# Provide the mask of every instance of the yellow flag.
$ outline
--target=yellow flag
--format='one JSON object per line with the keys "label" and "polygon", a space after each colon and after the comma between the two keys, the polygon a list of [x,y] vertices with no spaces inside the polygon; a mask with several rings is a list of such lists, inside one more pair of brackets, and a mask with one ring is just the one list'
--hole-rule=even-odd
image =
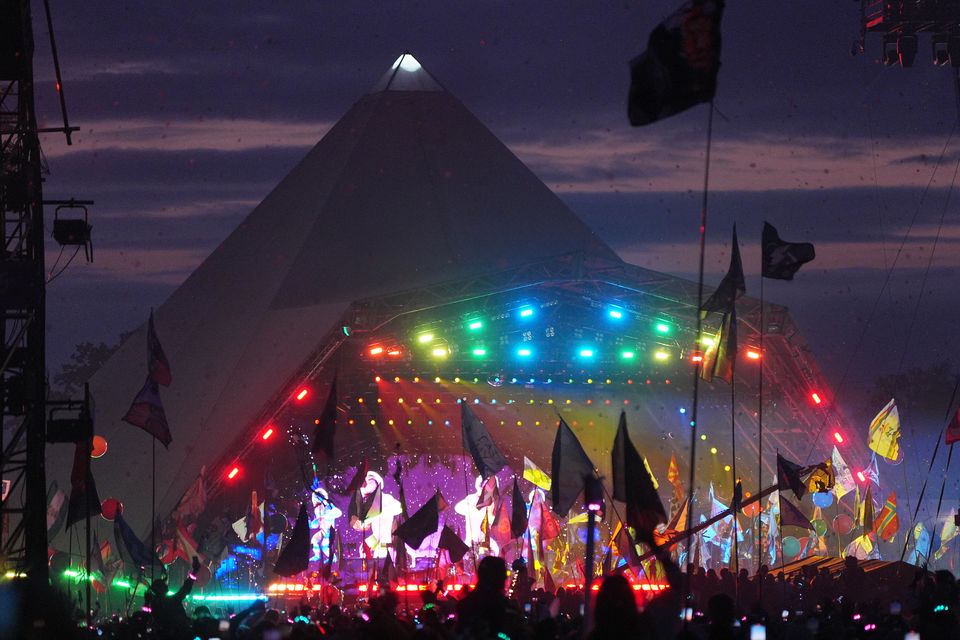
{"label": "yellow flag", "polygon": [[899,457],[900,422],[897,408],[892,398],[887,405],[880,411],[870,424],[868,445],[871,450],[884,457],[896,461]]}
{"label": "yellow flag", "polygon": [[545,491],[550,491],[551,487],[551,478],[542,470],[526,457],[524,457],[524,465],[523,478],[537,486]]}

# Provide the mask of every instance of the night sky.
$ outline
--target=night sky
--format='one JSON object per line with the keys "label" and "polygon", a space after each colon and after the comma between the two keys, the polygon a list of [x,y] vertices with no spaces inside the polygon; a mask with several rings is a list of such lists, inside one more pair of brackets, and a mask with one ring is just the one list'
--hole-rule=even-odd
{"label": "night sky", "polygon": [[[69,117],[82,128],[71,148],[55,135],[42,140],[50,170],[44,196],[93,198],[94,264],[77,261],[49,287],[49,366],[54,371],[80,340],[109,341],[145,319],[406,49],[629,262],[695,279],[707,106],[645,128],[630,128],[625,113],[629,59],[645,49],[647,34],[677,2],[567,2],[206,2],[122,3],[94,1],[53,5]],[[858,32],[858,2],[730,2],[723,22],[724,46],[717,99],[708,231],[707,282],[717,283],[728,263],[731,224],[737,221],[751,296],[759,293],[759,238],[762,220],[774,222],[785,239],[812,241],[819,255],[792,283],[766,281],[766,298],[789,307],[843,402],[879,373],[942,359],[959,362],[956,293],[960,288],[960,193],[947,197],[960,157],[952,70],[929,64],[929,40],[922,37],[915,69],[886,68],[879,64],[880,38],[868,38],[866,55],[850,57],[851,44]],[[58,118],[46,34],[38,21],[38,97],[43,126],[55,126]],[[942,216],[943,224],[926,283],[921,286]]]}

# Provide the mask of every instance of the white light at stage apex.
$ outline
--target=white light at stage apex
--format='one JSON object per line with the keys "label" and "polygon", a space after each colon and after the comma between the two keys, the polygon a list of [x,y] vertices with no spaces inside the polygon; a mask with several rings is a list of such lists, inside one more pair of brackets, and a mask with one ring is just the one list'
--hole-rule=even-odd
{"label": "white light at stage apex", "polygon": [[415,72],[421,69],[421,64],[410,54],[406,53],[399,56],[392,66],[392,69],[396,69],[398,66],[403,70],[409,72]]}

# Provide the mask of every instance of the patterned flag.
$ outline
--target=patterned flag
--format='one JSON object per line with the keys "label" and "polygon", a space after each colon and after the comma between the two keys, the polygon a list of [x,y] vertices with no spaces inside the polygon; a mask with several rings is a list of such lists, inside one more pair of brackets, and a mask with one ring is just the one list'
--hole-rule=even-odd
{"label": "patterned flag", "polygon": [[138,567],[149,567],[158,559],[135,534],[118,511],[114,519],[114,536],[118,551],[125,562],[129,562]]}
{"label": "patterned flag", "polygon": [[836,479],[836,483],[833,488],[835,495],[838,500],[848,493],[854,490],[856,485],[853,475],[836,446],[834,446],[832,451],[831,460]]}
{"label": "patterned flag", "polygon": [[680,479],[680,473],[675,454],[672,454],[669,464],[667,478],[669,483],[673,486],[674,500],[679,503],[686,496]]}
{"label": "patterned flag", "polygon": [[164,386],[169,386],[172,381],[172,376],[170,366],[155,330],[153,314],[152,309],[148,321],[147,347],[148,351],[148,377],[156,384]]}
{"label": "patterned flag", "polygon": [[172,438],[159,394],[157,383],[152,378],[148,376],[143,386],[135,398],[123,419],[127,423],[142,429],[154,437],[166,447],[171,443]]}
{"label": "patterned flag", "polygon": [[101,503],[90,466],[90,454],[92,446],[92,440],[83,440],[76,443],[74,460],[71,475],[71,491],[68,504],[66,523],[67,528],[89,516],[95,516],[101,514]]}
{"label": "patterned flag", "polygon": [[736,226],[734,224],[732,240],[732,251],[728,270],[718,287],[703,305],[701,309],[701,317],[705,317],[710,312],[720,312],[728,315],[734,310],[736,300],[746,293],[744,275],[737,237]]}
{"label": "patterned flag", "polygon": [[495,474],[509,463],[500,451],[481,420],[475,415],[465,401],[461,405],[461,424],[463,445],[470,453],[477,467],[479,473],[484,479]]}
{"label": "patterned flag", "polygon": [[338,405],[337,378],[334,377],[324,408],[315,425],[312,447],[312,454],[322,454],[328,462],[334,459],[334,442],[337,424]]}
{"label": "patterned flag", "polygon": [[868,445],[870,449],[882,456],[891,460],[897,460],[899,456],[900,422],[897,408],[894,399],[891,399],[872,421],[869,426],[869,436]]}
{"label": "patterned flag", "polygon": [[807,489],[812,493],[818,493],[827,492],[835,486],[835,476],[831,460],[829,459],[816,466],[807,478]]}
{"label": "patterned flag", "polygon": [[812,261],[815,257],[815,251],[813,245],[809,243],[792,243],[781,240],[776,229],[768,223],[764,222],[762,237],[762,277],[783,280],[792,280],[795,274],[803,264]]}
{"label": "patterned flag", "polygon": [[290,537],[286,544],[282,549],[273,568],[273,573],[286,577],[291,577],[306,570],[309,564],[310,550],[310,532],[306,504],[301,502],[298,516]]}
{"label": "patterned flag", "polygon": [[206,509],[207,499],[206,466],[203,466],[197,479],[183,495],[171,515],[175,520],[183,520],[191,517],[196,518]]}
{"label": "patterned flag", "polygon": [[960,440],[960,408],[958,408],[950,423],[947,426],[945,434],[945,440],[946,444],[951,445]]}
{"label": "patterned flag", "polygon": [[665,19],[650,33],[646,50],[630,62],[631,76],[628,104],[628,116],[632,126],[643,126],[684,111],[698,104],[711,101],[714,97],[720,63],[721,36],[720,26],[724,5],[723,0],[690,0]]}
{"label": "patterned flag", "polygon": [[645,536],[650,534],[658,524],[666,522],[668,518],[644,461],[630,440],[627,428],[625,414],[622,410],[612,452],[613,490],[614,499],[625,502],[627,511],[627,523]]}
{"label": "patterned flag", "polygon": [[585,479],[595,473],[595,468],[574,433],[561,417],[557,430],[552,453],[552,466],[551,475],[554,479],[552,486],[552,507],[554,512],[562,516],[566,516],[579,495],[583,492]]}
{"label": "patterned flag", "polygon": [[931,546],[931,536],[929,532],[922,523],[917,523],[913,530],[914,545],[909,556],[907,556],[906,562],[919,566],[926,562],[927,555]]}
{"label": "patterned flag", "polygon": [[494,505],[499,499],[499,495],[498,482],[496,476],[492,475],[485,480],[482,485],[475,509],[480,509]]}
{"label": "patterned flag", "polygon": [[541,469],[528,458],[524,456],[524,463],[523,478],[545,491],[551,491],[551,478]]}
{"label": "patterned flag", "polygon": [[860,560],[875,559],[879,558],[879,552],[876,547],[871,538],[873,533],[866,533],[856,538],[848,544],[844,552],[844,557],[854,557]]}
{"label": "patterned flag", "polygon": [[63,525],[66,515],[66,511],[62,508],[67,501],[67,497],[64,491],[58,487],[56,481],[53,481],[48,492],[49,497],[46,518],[48,533],[48,538],[51,539],[57,535]]}
{"label": "patterned flag", "polygon": [[871,455],[871,460],[867,467],[863,470],[864,476],[879,488],[880,486],[878,462],[877,464],[876,454],[875,453]]}
{"label": "patterned flag", "polygon": [[896,534],[899,526],[897,511],[896,492],[892,491],[883,506],[876,520],[874,529],[879,538],[891,542]]}
{"label": "patterned flag", "polygon": [[704,352],[700,370],[700,377],[709,383],[716,377],[731,385],[734,377],[735,363],[738,348],[736,311],[732,308],[729,313],[724,314],[720,328],[712,344]]}

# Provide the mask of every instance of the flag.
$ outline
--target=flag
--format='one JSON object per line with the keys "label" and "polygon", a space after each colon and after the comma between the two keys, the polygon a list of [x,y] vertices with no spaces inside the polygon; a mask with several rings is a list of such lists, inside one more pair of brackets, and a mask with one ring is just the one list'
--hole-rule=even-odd
{"label": "flag", "polygon": [[926,563],[927,555],[931,546],[931,536],[929,532],[922,523],[917,523],[913,530],[914,545],[911,553],[907,558],[906,562],[919,566]]}
{"label": "flag", "polygon": [[184,520],[188,518],[196,518],[206,509],[207,499],[206,466],[201,468],[199,476],[191,486],[186,491],[177,504],[171,515],[176,520]]}
{"label": "flag", "polygon": [[838,500],[856,488],[856,484],[853,475],[836,446],[834,446],[832,452],[831,459],[836,481],[833,489],[837,499]]}
{"label": "flag", "polygon": [[710,383],[716,377],[731,385],[734,377],[735,362],[738,349],[736,319],[736,312],[734,308],[728,313],[724,313],[720,328],[713,342],[704,352],[700,369],[700,378]]}
{"label": "flag", "polygon": [[512,492],[512,504],[510,526],[511,524],[511,536],[516,539],[524,534],[528,525],[528,519],[525,501],[520,491],[517,479],[515,477]]}
{"label": "flag", "polygon": [[419,549],[425,538],[435,533],[439,526],[439,513],[448,505],[438,490],[425,504],[395,529],[394,536],[402,540],[413,549]]}
{"label": "flag", "polygon": [[762,233],[762,277],[783,280],[791,280],[802,265],[813,260],[815,256],[814,246],[809,243],[792,243],[781,240],[776,229],[765,221]]}
{"label": "flag", "polygon": [[832,466],[832,461],[829,459],[816,465],[806,480],[808,492],[817,493],[827,492],[835,486],[835,475]]}
{"label": "flag", "polygon": [[439,538],[438,545],[438,549],[445,549],[448,553],[451,563],[459,562],[467,552],[469,548],[457,534],[446,525],[444,525]]}
{"label": "flag", "polygon": [[876,416],[869,425],[869,433],[868,446],[871,450],[884,457],[891,460],[897,460],[899,456],[900,422],[895,400],[891,399],[887,404]]}
{"label": "flag", "polygon": [[865,477],[872,481],[878,488],[880,487],[878,463],[877,462],[876,455],[875,453],[871,455],[871,460],[868,466],[863,471]]}
{"label": "flag", "polygon": [[328,530],[328,554],[326,562],[323,565],[322,576],[325,580],[329,580],[332,575],[334,558],[335,556],[339,557],[339,538],[333,526],[331,525]]}
{"label": "flag", "polygon": [[946,444],[951,445],[960,440],[960,408],[958,408],[954,416],[946,428],[945,439]]}
{"label": "flag", "polygon": [[628,529],[622,521],[618,521],[610,537],[611,546],[615,548],[619,557],[626,562],[628,566],[633,567],[640,565],[641,561],[633,539]]}
{"label": "flag", "polygon": [[736,300],[746,293],[744,273],[737,239],[736,224],[733,229],[731,257],[728,270],[718,287],[703,305],[701,309],[701,317],[705,317],[710,312],[720,312],[728,315],[734,310]]}
{"label": "flag", "polygon": [[141,428],[154,437],[166,447],[171,443],[172,438],[159,394],[157,383],[149,375],[143,386],[134,399],[123,420],[131,425]]}
{"label": "flag", "polygon": [[871,538],[872,533],[866,533],[856,538],[848,544],[844,552],[844,557],[854,557],[860,560],[874,559],[879,557],[879,553]]}
{"label": "flag", "polygon": [[334,377],[324,408],[315,425],[312,449],[313,455],[322,454],[328,462],[334,459],[334,440],[336,431],[338,410],[337,379]]}
{"label": "flag", "polygon": [[551,540],[558,537],[560,533],[560,523],[554,515],[547,507],[540,492],[536,490],[531,502],[528,523],[528,527],[532,530],[536,531],[542,540]]}
{"label": "flag", "polygon": [[[255,540],[262,527],[264,512],[264,504],[261,503],[255,507],[252,504],[247,507],[247,510],[242,517],[232,523],[231,527],[241,541],[246,542],[251,540]],[[256,492],[252,492],[255,500]]]}
{"label": "flag", "polygon": [[876,520],[874,528],[879,538],[891,543],[896,534],[899,526],[899,522],[897,513],[896,492],[892,491],[883,506]]}
{"label": "flag", "polygon": [[621,412],[612,452],[613,498],[626,503],[627,523],[643,535],[643,539],[650,535],[656,526],[669,520],[642,458],[630,440],[627,428],[625,412]]}
{"label": "flag", "polygon": [[675,501],[679,502],[684,499],[685,493],[680,478],[680,473],[675,453],[672,454],[669,464],[667,478],[673,489]]}
{"label": "flag", "polygon": [[310,532],[306,504],[301,502],[298,516],[290,537],[286,545],[282,549],[273,568],[275,574],[286,577],[291,577],[306,570],[309,564],[310,550]]}
{"label": "flag", "polygon": [[632,126],[643,126],[684,111],[698,104],[711,101],[714,97],[720,61],[721,38],[720,25],[724,4],[723,0],[690,0],[665,19],[650,33],[646,51],[630,61],[631,79],[628,102],[628,116]]}
{"label": "flag", "polygon": [[552,483],[552,505],[553,511],[565,517],[584,488],[585,478],[594,474],[594,466],[585,452],[575,434],[561,417],[558,426],[552,452],[552,465],[551,476],[556,479]]}
{"label": "flag", "polygon": [[809,519],[792,503],[781,495],[780,500],[780,526],[795,526],[811,530],[815,530]]}
{"label": "flag", "polygon": [[868,485],[865,499],[863,505],[863,515],[862,524],[864,532],[871,532],[874,528],[874,506],[872,496],[872,488]]}
{"label": "flag", "polygon": [[541,570],[542,577],[544,585],[544,589],[546,593],[553,595],[557,594],[557,588],[550,572],[545,566]]}
{"label": "flag", "polygon": [[785,458],[778,453],[777,456],[777,469],[778,487],[781,491],[789,487],[799,500],[805,495],[807,489],[800,477],[801,466]]}
{"label": "flag", "polygon": [[484,479],[495,474],[509,463],[500,451],[481,420],[475,415],[466,402],[461,402],[461,422],[463,446],[469,451],[480,474]]}
{"label": "flag", "polygon": [[90,466],[90,454],[93,442],[87,438],[76,443],[75,452],[71,474],[71,491],[69,499],[66,521],[67,528],[89,516],[95,516],[101,514],[101,503]]}
{"label": "flag", "polygon": [[524,456],[524,463],[523,478],[540,488],[546,491],[551,491],[551,478],[528,458]]}
{"label": "flag", "polygon": [[494,505],[499,499],[499,493],[498,484],[496,476],[491,475],[482,484],[476,507],[477,510]]}
{"label": "flag", "polygon": [[358,467],[353,477],[344,492],[344,495],[353,496],[361,487],[365,482],[367,474],[369,470],[369,463],[367,459],[364,459]]}
{"label": "flag", "polygon": [[496,510],[496,515],[490,529],[490,535],[502,548],[512,539],[517,536],[512,536],[512,521],[511,512],[507,507],[506,500],[501,498],[498,503]]}
{"label": "flag", "polygon": [[[688,505],[688,499],[684,498],[683,502],[680,505],[669,521],[661,530],[654,532],[654,540],[657,545],[662,546],[666,544],[680,533],[686,530],[689,512]],[[676,547],[675,543],[669,550],[672,552]]]}
{"label": "flag", "polygon": [[[90,551],[90,566],[87,571],[91,574],[98,572],[101,576],[105,576],[107,572],[104,563],[103,547],[99,540],[97,530],[93,527]],[[109,555],[109,543],[105,541],[107,551]]]}
{"label": "flag", "polygon": [[64,503],[67,502],[67,497],[64,491],[58,487],[56,481],[53,481],[48,492],[49,498],[47,510],[46,519],[49,540],[58,534],[65,520],[67,511],[63,509]]}
{"label": "flag", "polygon": [[136,535],[118,511],[114,520],[114,536],[118,551],[125,562],[129,562],[138,567],[149,567],[158,559]]}
{"label": "flag", "polygon": [[148,322],[147,344],[148,356],[148,378],[154,383],[158,385],[167,386],[171,385],[172,377],[170,366],[155,330],[153,314],[151,310]]}

